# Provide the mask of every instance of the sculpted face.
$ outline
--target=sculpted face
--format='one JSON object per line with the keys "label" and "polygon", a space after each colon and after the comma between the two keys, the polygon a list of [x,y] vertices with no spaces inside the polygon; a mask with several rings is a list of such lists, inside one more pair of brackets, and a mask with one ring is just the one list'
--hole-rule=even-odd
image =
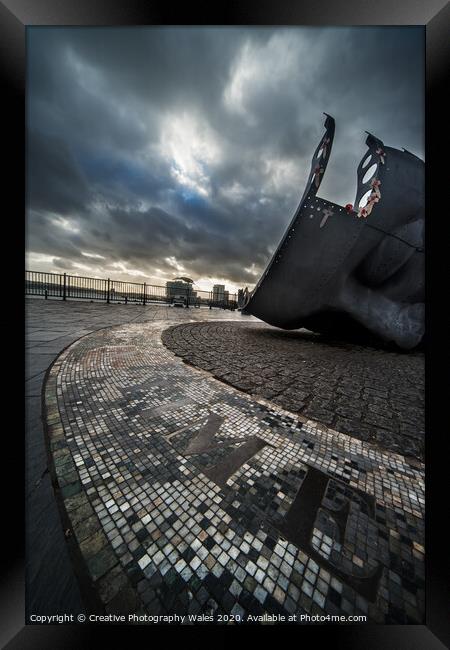
{"label": "sculpted face", "polygon": [[368,149],[357,169],[358,184],[355,204],[343,207],[318,197],[317,192],[324,175],[332,147],[335,126],[333,117],[327,116],[325,123],[326,131],[314,154],[306,189],[297,210],[269,264],[252,293],[245,289],[240,295],[240,308],[272,325],[287,329],[305,327],[314,331],[335,334],[363,329],[387,342],[392,342],[404,349],[412,349],[420,343],[424,335],[424,163],[411,153],[385,146],[381,141],[369,134],[366,141]]}

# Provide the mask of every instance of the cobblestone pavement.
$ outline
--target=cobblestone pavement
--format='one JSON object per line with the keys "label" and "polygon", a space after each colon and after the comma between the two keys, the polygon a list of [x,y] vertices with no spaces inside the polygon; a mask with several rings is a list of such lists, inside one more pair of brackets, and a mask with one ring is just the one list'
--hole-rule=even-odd
{"label": "cobblestone pavement", "polygon": [[26,573],[27,612],[35,614],[44,615],[61,611],[77,614],[85,611],[67,549],[48,469],[48,461],[41,418],[41,391],[46,370],[60,352],[75,340],[97,329],[126,322],[142,322],[163,319],[172,323],[188,320],[213,318],[217,320],[233,317],[232,312],[218,309],[179,309],[153,304],[147,306],[94,303],[79,301],[46,300],[38,298],[27,298],[25,302],[26,318],[26,366],[25,370],[26,426]]}
{"label": "cobblestone pavement", "polygon": [[424,355],[419,352],[407,354],[344,342],[330,341],[306,331],[287,332],[259,323],[208,323],[182,324],[163,332],[163,343],[186,361],[213,374],[217,378],[251,394],[266,398],[286,409],[330,426],[334,429],[373,443],[383,448],[423,460],[424,449]]}
{"label": "cobblestone pavement", "polygon": [[59,356],[51,369],[45,388],[45,413],[55,489],[64,507],[68,539],[77,544],[80,562],[77,568],[100,612],[160,615],[210,614],[242,617],[275,614],[367,615],[370,621],[382,623],[420,623],[424,615],[424,465],[295,415],[263,399],[257,399],[215,380],[207,373],[185,364],[162,344],[161,335],[172,322],[155,320],[104,329],[77,340]]}

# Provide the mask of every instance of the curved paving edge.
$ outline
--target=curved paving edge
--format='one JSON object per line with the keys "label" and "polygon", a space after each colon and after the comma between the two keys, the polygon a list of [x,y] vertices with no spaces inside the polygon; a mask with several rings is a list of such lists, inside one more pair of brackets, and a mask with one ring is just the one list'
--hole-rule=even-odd
{"label": "curved paving edge", "polygon": [[306,331],[284,331],[260,323],[210,322],[177,324],[163,332],[163,342],[170,350],[195,367],[206,370],[216,378],[257,398],[262,397],[291,412],[322,423],[331,428],[390,451],[423,461],[425,432],[424,403],[424,355],[419,352],[407,354],[393,350],[331,339]]}
{"label": "curved paving edge", "polygon": [[304,613],[328,615],[366,614],[372,622],[418,623],[424,619],[423,542],[423,466],[411,466],[401,455],[384,453],[364,443],[297,417],[262,400],[255,400],[186,365],[161,345],[161,333],[170,323],[160,322],[115,327],[83,337],[62,353],[51,368],[45,388],[47,428],[57,490],[64,505],[70,535],[83,561],[84,590],[91,590],[90,607],[107,612],[188,616],[214,612],[237,616]]}
{"label": "curved paving edge", "polygon": [[[63,349],[46,371],[42,388],[42,417],[50,475],[64,536],[67,544],[75,576],[79,586],[85,608],[78,613],[91,613],[101,615],[105,613],[104,606],[99,589],[101,585],[94,589],[95,570],[89,570],[89,555],[80,543],[83,533],[83,523],[89,527],[89,531],[94,533],[96,541],[100,536],[105,543],[105,548],[97,561],[101,563],[105,556],[107,541],[101,531],[100,520],[95,521],[93,511],[86,496],[80,488],[76,467],[64,439],[64,431],[57,402],[56,379],[61,361],[69,351],[86,337],[110,329],[115,326],[104,326],[81,336]],[[122,588],[130,585],[124,574],[120,583],[122,590],[118,613],[121,609],[123,597],[128,594]]]}
{"label": "curved paving edge", "polygon": [[60,516],[50,475],[47,451],[42,418],[45,372],[62,350],[82,336],[103,327],[132,321],[137,318],[146,319],[152,318],[159,313],[167,314],[168,309],[158,309],[136,305],[120,306],[73,301],[46,300],[38,298],[26,298],[25,419],[26,547],[26,569],[25,573],[26,593],[25,611],[28,622],[31,615],[46,615],[62,611],[76,615],[84,611],[78,584],[64,539]]}

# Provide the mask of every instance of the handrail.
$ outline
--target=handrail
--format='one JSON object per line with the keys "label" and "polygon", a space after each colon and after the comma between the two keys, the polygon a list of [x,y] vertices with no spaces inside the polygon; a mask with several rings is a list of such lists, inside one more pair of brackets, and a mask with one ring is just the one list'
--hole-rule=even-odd
{"label": "handrail", "polygon": [[137,283],[107,278],[96,278],[85,276],[72,275],[68,273],[45,272],[25,270],[25,295],[42,296],[46,299],[50,298],[87,300],[92,301],[103,301],[107,303],[133,303],[146,305],[155,302],[170,304],[178,297],[186,298],[187,305],[197,306],[201,305],[233,309],[237,309],[237,294],[226,293],[219,296],[212,291],[205,291],[198,289],[193,289],[192,286],[174,288],[161,285],[152,285],[145,282]]}

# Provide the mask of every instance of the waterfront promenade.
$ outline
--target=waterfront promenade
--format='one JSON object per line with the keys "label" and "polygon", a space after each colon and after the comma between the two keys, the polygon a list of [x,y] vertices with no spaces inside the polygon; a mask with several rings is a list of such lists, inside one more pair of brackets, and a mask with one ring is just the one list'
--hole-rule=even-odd
{"label": "waterfront promenade", "polygon": [[[58,611],[113,613],[249,616],[304,614],[363,616],[376,623],[421,623],[424,611],[423,482],[420,418],[414,433],[400,406],[395,412],[398,429],[387,429],[384,421],[373,422],[373,433],[343,430],[338,423],[350,418],[337,412],[346,394],[338,390],[340,383],[350,389],[350,370],[344,359],[366,369],[363,388],[353,402],[348,394],[348,408],[356,410],[365,399],[375,407],[384,396],[370,391],[370,371],[378,385],[381,370],[390,367],[392,379],[384,383],[394,407],[397,378],[402,386],[422,376],[421,356],[391,356],[389,365],[381,363],[389,351],[372,351],[373,367],[367,362],[371,350],[311,340],[307,332],[289,335],[236,312],[214,309],[181,309],[159,306],[113,305],[28,299],[27,306],[27,534],[28,614],[49,614]],[[310,388],[304,406],[324,397],[326,378],[339,398],[327,400],[331,421],[295,402],[299,381]],[[273,353],[287,366],[287,375],[272,370]],[[341,366],[348,381],[334,381]],[[384,425],[387,436],[377,435]]]}

